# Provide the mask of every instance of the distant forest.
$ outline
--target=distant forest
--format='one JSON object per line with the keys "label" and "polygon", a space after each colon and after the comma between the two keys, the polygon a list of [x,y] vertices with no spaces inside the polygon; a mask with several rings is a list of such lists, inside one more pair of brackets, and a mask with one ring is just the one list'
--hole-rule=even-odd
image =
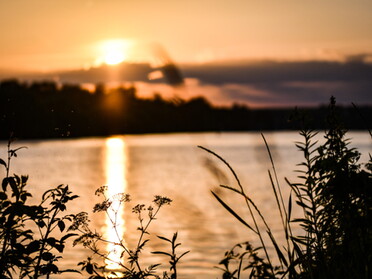
{"label": "distant forest", "polygon": [[[65,84],[60,86],[53,82],[42,82],[26,83],[15,80],[5,80],[0,83],[0,138],[4,140],[8,139],[10,135],[23,139],[30,138],[52,138],[73,137],[104,136],[116,134],[128,134],[178,132],[220,131],[250,131],[273,130],[287,130],[298,129],[301,121],[294,121],[295,109],[253,109],[237,104],[230,107],[213,107],[204,97],[198,97],[187,101],[177,98],[170,100],[164,100],[160,95],[156,95],[151,99],[144,99],[137,97],[135,87],[121,87],[106,91],[103,85],[97,85],[94,93],[85,90],[78,85]],[[361,107],[355,108],[351,107],[339,107],[339,111],[346,128],[351,129],[367,129],[372,121],[372,107]],[[327,107],[297,109],[303,114],[307,116],[307,124],[314,129],[323,129]]]}

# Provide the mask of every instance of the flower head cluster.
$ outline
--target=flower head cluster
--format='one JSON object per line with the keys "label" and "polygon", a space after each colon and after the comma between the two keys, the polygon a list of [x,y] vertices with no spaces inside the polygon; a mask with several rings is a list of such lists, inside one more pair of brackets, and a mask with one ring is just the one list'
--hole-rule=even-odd
{"label": "flower head cluster", "polygon": [[73,246],[76,246],[77,244],[81,244],[85,247],[93,247],[97,240],[101,238],[101,235],[91,232],[89,232],[79,236],[78,238],[73,241]]}
{"label": "flower head cluster", "polygon": [[161,206],[166,204],[171,205],[169,204],[173,201],[170,198],[161,196],[160,195],[156,195],[154,200],[153,201],[158,207],[162,207]]}
{"label": "flower head cluster", "polygon": [[103,194],[107,191],[108,187],[109,186],[103,186],[99,187],[95,192],[95,195],[99,196]]}
{"label": "flower head cluster", "polygon": [[100,212],[108,210],[112,204],[112,203],[113,202],[108,199],[105,200],[101,203],[99,203],[95,204],[94,208],[93,209],[94,214],[96,212]]}
{"label": "flower head cluster", "polygon": [[119,193],[112,196],[112,201],[117,201],[121,203],[122,202],[129,202],[131,199],[129,194]]}
{"label": "flower head cluster", "polygon": [[145,207],[145,205],[143,204],[137,204],[136,206],[132,208],[132,212],[138,214],[142,212],[140,211],[143,211]]}
{"label": "flower head cluster", "polygon": [[72,225],[68,228],[68,231],[71,231],[79,229],[82,225],[82,227],[86,227],[87,226],[89,221],[88,217],[88,213],[86,212],[81,212],[77,214],[76,214],[73,219]]}

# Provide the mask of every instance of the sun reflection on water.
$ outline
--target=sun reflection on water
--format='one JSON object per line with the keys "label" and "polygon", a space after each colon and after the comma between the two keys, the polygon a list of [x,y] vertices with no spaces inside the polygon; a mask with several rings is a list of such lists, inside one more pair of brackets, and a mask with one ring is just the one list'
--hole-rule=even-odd
{"label": "sun reflection on water", "polygon": [[[106,184],[109,188],[107,193],[109,197],[115,197],[115,195],[122,193],[126,193],[127,184],[126,175],[127,158],[126,157],[126,146],[124,140],[117,137],[106,139],[106,160],[105,165],[106,171]],[[121,268],[119,264],[123,249],[118,245],[113,244],[124,240],[125,226],[124,212],[125,208],[124,204],[120,205],[120,201],[113,199],[112,210],[108,211],[108,215],[106,218],[106,224],[105,235],[110,242],[107,246],[108,258],[106,262],[106,268],[110,270],[117,270]],[[119,211],[115,213],[118,209]]]}

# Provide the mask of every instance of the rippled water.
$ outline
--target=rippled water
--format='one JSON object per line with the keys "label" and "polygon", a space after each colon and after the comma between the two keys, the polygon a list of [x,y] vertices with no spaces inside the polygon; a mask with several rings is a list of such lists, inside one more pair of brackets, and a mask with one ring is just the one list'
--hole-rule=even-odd
{"label": "rippled water", "polygon": [[[177,231],[181,243],[180,252],[190,250],[180,264],[179,270],[180,278],[218,278],[220,273],[215,267],[222,258],[225,251],[238,242],[249,240],[257,244],[251,234],[221,207],[211,194],[212,189],[244,216],[248,216],[241,201],[231,193],[221,190],[218,184],[236,185],[233,177],[219,160],[196,146],[201,145],[215,151],[229,162],[239,176],[245,189],[268,218],[268,222],[276,235],[280,238],[280,220],[275,207],[268,174],[271,164],[260,133],[197,133],[193,134],[178,134],[119,136],[108,138],[92,138],[65,140],[50,140],[15,142],[13,147],[26,146],[12,162],[12,172],[19,174],[26,174],[30,176],[29,184],[35,200],[47,189],[62,184],[68,184],[74,193],[81,197],[70,205],[70,212],[88,211],[92,220],[92,226],[114,241],[106,216],[92,213],[92,208],[99,200],[93,194],[99,186],[108,185],[111,195],[120,192],[130,193],[133,201],[124,208],[120,222],[125,241],[131,248],[136,243],[138,235],[138,221],[130,208],[138,203],[150,203],[155,195],[164,195],[173,199],[172,205],[164,207],[158,218],[150,228],[152,236],[161,235],[169,238]],[[284,195],[289,195],[283,177],[296,180],[295,166],[302,160],[301,153],[297,151],[294,142],[302,139],[295,132],[267,132],[265,136],[270,146]],[[63,267],[77,268],[76,264],[89,256],[90,252],[79,246],[73,248],[69,246],[64,254]],[[371,151],[371,140],[367,133],[349,132],[353,144],[363,153],[362,162],[367,160],[367,153]],[[169,247],[154,237],[147,247],[147,251],[165,250]],[[167,266],[167,260],[160,256],[151,256],[145,253],[143,259],[145,265],[160,262]],[[6,156],[6,142],[1,142],[0,146],[1,158]],[[83,278],[79,274],[58,275],[58,278]]]}

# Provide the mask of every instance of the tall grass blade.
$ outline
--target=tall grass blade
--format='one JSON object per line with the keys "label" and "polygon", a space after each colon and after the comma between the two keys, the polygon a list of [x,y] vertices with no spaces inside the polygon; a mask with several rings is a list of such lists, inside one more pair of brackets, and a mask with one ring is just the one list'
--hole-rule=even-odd
{"label": "tall grass blade", "polygon": [[[254,205],[252,201],[249,199],[245,198],[246,204],[249,211],[252,217],[253,222],[255,227],[255,229],[254,230],[251,226],[247,226],[253,231],[255,231],[259,238],[270,267],[273,273],[274,273],[273,264],[272,266],[271,262],[267,249],[255,217],[252,210],[250,205],[251,203]],[[245,194],[244,189],[237,175],[233,169],[227,161],[220,156],[214,152],[204,147],[200,146],[197,146],[200,148],[204,150],[213,155],[223,162],[226,165],[233,175],[238,184],[238,185],[241,190],[241,195],[247,197]],[[243,220],[243,224],[247,223],[238,215],[230,208],[229,212],[235,216],[239,221]],[[228,205],[222,201],[216,194],[212,192],[212,193],[221,204],[227,209],[228,208],[223,205],[227,205],[226,206]],[[255,207],[258,212],[259,212],[256,206]],[[262,216],[263,220],[265,219]]]}
{"label": "tall grass blade", "polygon": [[268,234],[271,240],[272,244],[273,244],[279,259],[281,263],[285,265],[287,267],[288,267],[288,263],[286,259],[280,249],[274,237],[270,231],[267,231]]}
{"label": "tall grass blade", "polygon": [[200,148],[204,150],[213,155],[223,162],[229,169],[233,175],[239,186],[242,187],[239,179],[237,175],[233,169],[227,161],[220,156],[214,152],[202,146],[197,146]]}
{"label": "tall grass blade", "polygon": [[225,185],[220,185],[221,188],[224,188],[232,191],[236,193],[244,196],[245,198],[245,196],[242,192],[235,188]]}
{"label": "tall grass blade", "polygon": [[[278,189],[279,196],[281,203],[281,205],[278,201],[278,206],[282,220],[283,225],[285,229],[286,231],[287,229],[287,228],[286,224],[288,220],[288,217],[285,208],[283,197],[281,191],[280,185],[278,179],[276,170],[271,151],[264,135],[262,133],[261,135],[264,141],[269,157],[274,174],[276,185]],[[286,218],[285,222],[283,216],[283,215],[283,211]],[[272,185],[275,189],[275,184],[272,182]],[[277,194],[275,193],[277,200]],[[272,181],[272,177],[271,179],[270,177],[271,181]]]}
{"label": "tall grass blade", "polygon": [[213,195],[223,207],[239,221],[244,225],[257,234],[259,233],[254,229],[244,220],[229,206],[215,193],[212,190],[211,192]]}

